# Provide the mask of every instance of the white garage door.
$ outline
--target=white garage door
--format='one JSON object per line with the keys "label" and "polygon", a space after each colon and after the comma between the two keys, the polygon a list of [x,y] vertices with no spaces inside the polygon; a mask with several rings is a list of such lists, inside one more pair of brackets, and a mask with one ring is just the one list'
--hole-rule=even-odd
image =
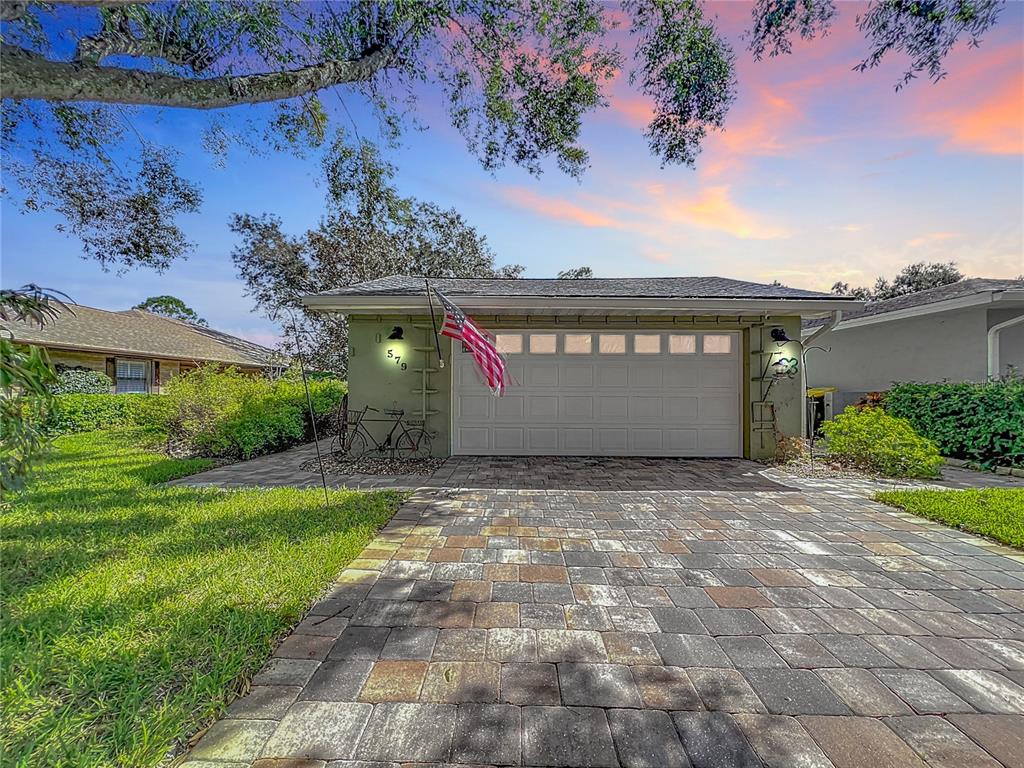
{"label": "white garage door", "polygon": [[740,341],[738,332],[583,332],[533,331],[497,333],[498,348],[507,356],[511,381],[504,397],[494,397],[483,383],[470,355],[456,344],[453,371],[453,453],[459,455],[621,455],[652,456],[737,456],[741,454]]}

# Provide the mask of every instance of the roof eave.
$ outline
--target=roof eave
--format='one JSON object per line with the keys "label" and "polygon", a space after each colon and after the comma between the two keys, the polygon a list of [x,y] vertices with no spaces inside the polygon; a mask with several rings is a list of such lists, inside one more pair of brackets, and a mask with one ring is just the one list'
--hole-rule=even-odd
{"label": "roof eave", "polygon": [[[817,315],[839,309],[854,309],[864,305],[862,301],[846,297],[808,298],[669,298],[645,297],[545,297],[464,295],[453,297],[461,308],[478,312],[506,313],[511,312],[542,312],[546,314],[578,314],[588,312],[629,315],[642,313],[661,314],[711,313],[784,314]],[[323,312],[335,312],[347,315],[426,312],[429,308],[426,295],[327,295],[315,294],[303,297],[303,304],[313,310]],[[434,303],[435,312],[440,308]]]}

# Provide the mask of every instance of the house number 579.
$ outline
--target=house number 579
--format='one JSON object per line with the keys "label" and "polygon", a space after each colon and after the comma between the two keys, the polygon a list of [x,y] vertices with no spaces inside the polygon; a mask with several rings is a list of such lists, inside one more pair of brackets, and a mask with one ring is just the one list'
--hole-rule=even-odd
{"label": "house number 579", "polygon": [[407,370],[407,363],[402,362],[401,355],[395,353],[394,349],[388,349],[387,354],[388,358],[393,360],[395,364],[399,366],[403,371]]}

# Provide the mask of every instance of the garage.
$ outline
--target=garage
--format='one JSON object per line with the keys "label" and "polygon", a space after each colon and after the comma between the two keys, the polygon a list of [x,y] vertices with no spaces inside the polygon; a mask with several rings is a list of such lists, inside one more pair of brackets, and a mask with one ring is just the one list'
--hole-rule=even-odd
{"label": "garage", "polygon": [[741,422],[741,346],[739,333],[716,331],[601,331],[527,329],[496,332],[496,343],[508,362],[509,384],[504,397],[494,397],[483,383],[470,354],[458,348],[453,350],[452,454],[463,455],[600,455],[733,457],[742,455]]}

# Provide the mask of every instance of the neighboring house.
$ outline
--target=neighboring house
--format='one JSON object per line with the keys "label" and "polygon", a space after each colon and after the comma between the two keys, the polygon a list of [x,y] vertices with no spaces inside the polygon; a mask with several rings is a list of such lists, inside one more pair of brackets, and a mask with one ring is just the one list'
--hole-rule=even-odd
{"label": "neighboring house", "polygon": [[[847,297],[713,277],[630,279],[438,279],[430,282],[495,337],[498,347],[506,355],[511,382],[504,397],[491,396],[468,354],[440,337],[443,365],[439,367],[423,278],[394,276],[305,297],[306,306],[320,311],[342,313],[349,318],[349,407],[401,408],[412,418],[425,419],[435,455],[506,455],[771,456],[779,435],[800,435],[804,416],[802,380],[794,364],[799,358],[799,343],[772,340],[772,329],[782,329],[792,339],[799,339],[801,320],[829,316],[834,310],[859,308],[863,303]],[[789,375],[773,376],[781,359]],[[436,297],[433,302],[438,327],[442,318]]]}
{"label": "neighboring house", "polygon": [[[1024,372],[1024,280],[1002,280],[977,278],[864,305],[862,309],[844,313],[841,321],[821,342],[830,352],[814,351],[808,354],[806,371],[809,387],[835,387],[834,408],[837,413],[867,392],[885,390],[896,381],[982,381],[1011,371]],[[805,337],[824,322],[819,319],[805,322]]]}
{"label": "neighboring house", "polygon": [[274,368],[275,354],[273,350],[221,332],[153,314],[142,310],[110,311],[70,303],[55,320],[40,327],[29,323],[0,321],[0,332],[12,337],[15,342],[45,347],[54,366],[81,367],[106,373],[114,383],[113,391],[119,393],[158,393],[172,376],[206,363],[215,363],[255,372]]}

